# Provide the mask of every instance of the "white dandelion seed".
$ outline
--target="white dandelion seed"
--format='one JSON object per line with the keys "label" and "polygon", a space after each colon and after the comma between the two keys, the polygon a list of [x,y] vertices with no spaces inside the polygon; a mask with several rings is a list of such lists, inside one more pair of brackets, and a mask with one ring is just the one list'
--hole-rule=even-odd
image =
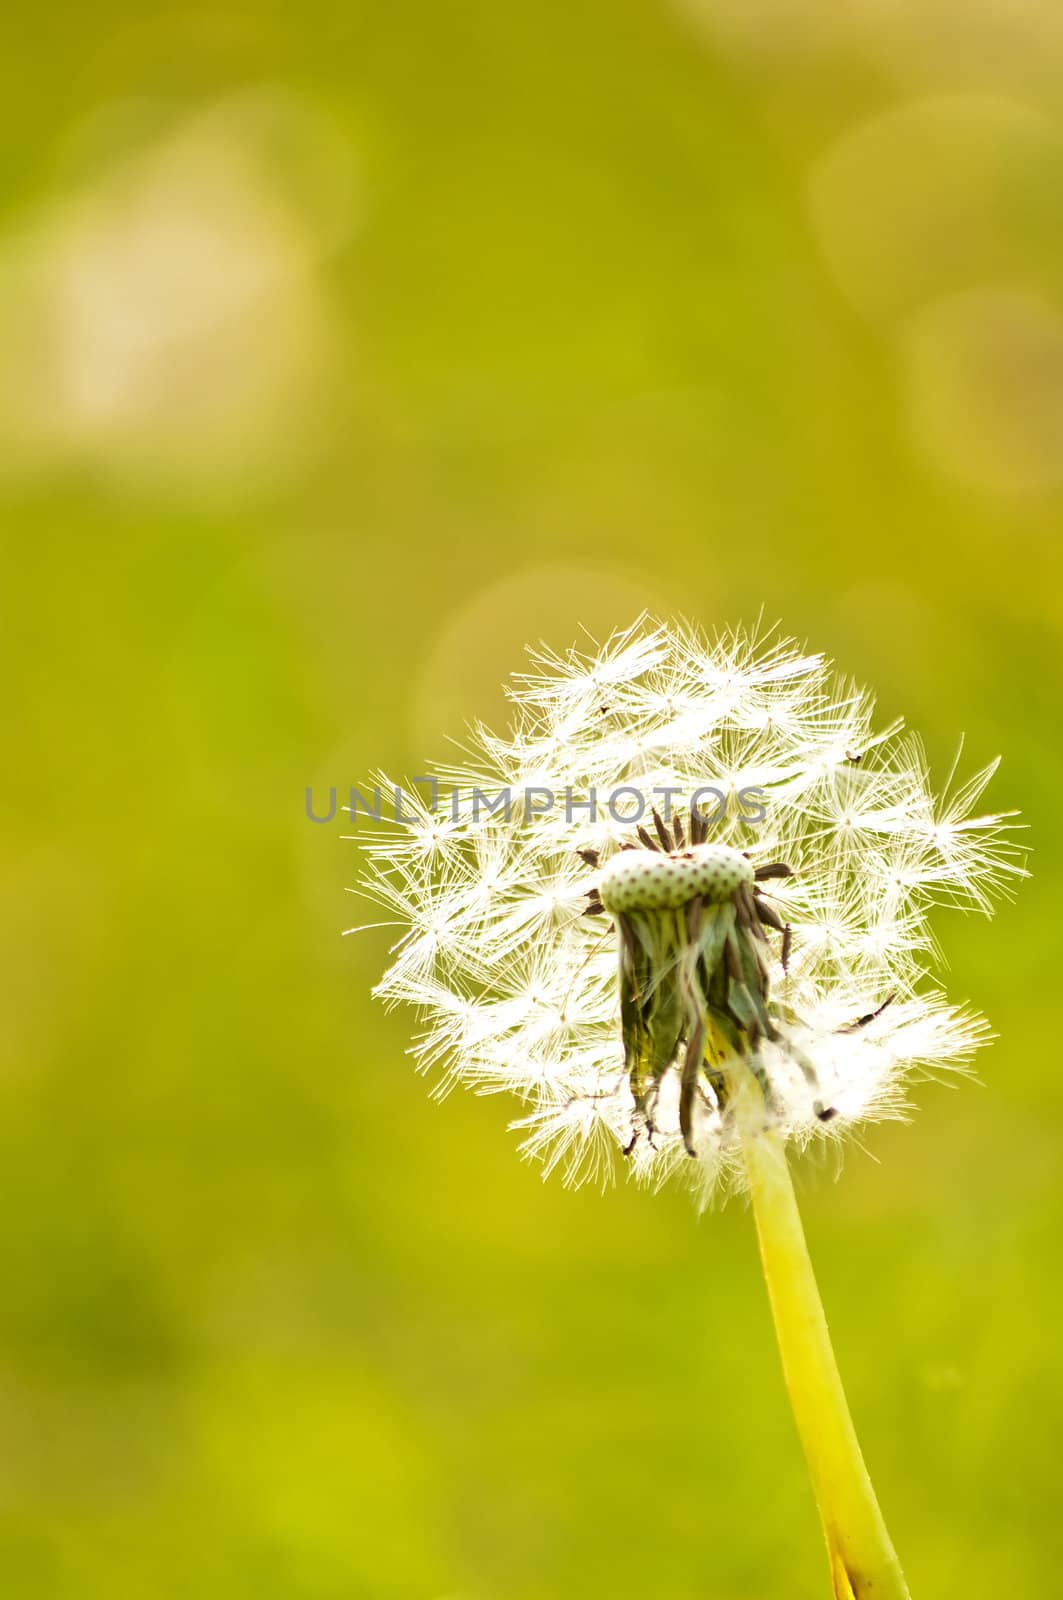
{"label": "white dandelion seed", "polygon": [[[411,790],[401,795],[405,820],[359,826],[368,862],[362,886],[403,929],[377,993],[388,1003],[410,1002],[422,1017],[413,1055],[443,1090],[461,1081],[477,1092],[516,1095],[522,1149],[570,1183],[610,1180],[626,1150],[630,1174],[654,1188],[678,1172],[702,1198],[743,1171],[724,1060],[730,1051],[752,1065],[774,1130],[798,1146],[868,1119],[899,1114],[912,1072],[962,1068],[988,1033],[980,1017],[950,1003],[926,976],[935,951],[927,914],[936,902],[989,911],[993,898],[1025,872],[1007,813],[976,813],[996,763],[935,799],[922,749],[894,725],[875,731],[873,699],[791,642],[730,631],[710,641],[693,629],[641,622],[592,653],[539,654],[510,690],[515,714],[509,738],[474,729],[464,762],[443,769],[435,808]],[[482,798],[506,794],[511,804],[488,809]],[[753,793],[764,821],[750,821]],[[705,878],[710,856],[721,883]],[[651,806],[666,824],[659,837]]]}

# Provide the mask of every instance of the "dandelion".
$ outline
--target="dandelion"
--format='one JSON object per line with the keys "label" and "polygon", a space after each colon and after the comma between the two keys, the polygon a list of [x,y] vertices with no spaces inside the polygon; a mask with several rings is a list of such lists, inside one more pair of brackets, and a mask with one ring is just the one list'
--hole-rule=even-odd
{"label": "dandelion", "polygon": [[442,1094],[457,1083],[518,1098],[521,1149],[569,1182],[609,1182],[619,1169],[655,1189],[675,1176],[691,1185],[701,1205],[717,1190],[748,1189],[795,1415],[817,1492],[837,1598],[908,1595],[849,1418],[791,1187],[785,1146],[839,1138],[861,1122],[904,1113],[906,1079],[964,1067],[988,1034],[983,1018],[951,1004],[925,977],[935,952],[927,914],[936,902],[985,910],[1025,871],[1006,815],[977,813],[996,762],[935,800],[921,746],[894,724],[875,730],[873,698],[791,642],[732,631],[715,637],[641,621],[597,650],[533,656],[533,670],[512,685],[513,725],[507,739],[474,728],[465,760],[439,771],[431,802],[379,775],[397,799],[395,820],[360,832],[368,863],[362,888],[384,906],[402,930],[378,995],[415,1005],[423,1024],[411,1051]]}

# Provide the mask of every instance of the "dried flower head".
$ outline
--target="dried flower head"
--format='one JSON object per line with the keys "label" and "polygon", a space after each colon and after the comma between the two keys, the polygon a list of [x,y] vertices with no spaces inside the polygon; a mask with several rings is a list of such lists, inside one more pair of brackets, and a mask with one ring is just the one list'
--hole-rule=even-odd
{"label": "dried flower head", "polygon": [[901,1110],[905,1075],[963,1065],[987,1034],[982,1018],[953,1006],[924,977],[934,950],[927,910],[942,901],[989,911],[993,894],[1024,872],[1005,814],[972,815],[997,763],[935,800],[921,748],[895,724],[874,732],[872,698],[792,643],[731,632],[708,640],[695,630],[641,622],[593,653],[541,654],[510,691],[516,714],[509,739],[474,729],[467,763],[441,769],[434,805],[412,790],[396,790],[400,816],[358,831],[369,861],[362,887],[389,910],[403,930],[378,994],[416,1005],[425,1024],[412,1049],[423,1070],[438,1069],[437,1093],[462,1080],[480,1093],[507,1091],[520,1099],[522,1148],[571,1181],[608,1179],[624,1151],[633,1175],[656,1186],[680,1170],[703,1196],[740,1170],[728,1062],[742,1061],[760,1086],[765,1112],[783,1136],[798,1143]]}

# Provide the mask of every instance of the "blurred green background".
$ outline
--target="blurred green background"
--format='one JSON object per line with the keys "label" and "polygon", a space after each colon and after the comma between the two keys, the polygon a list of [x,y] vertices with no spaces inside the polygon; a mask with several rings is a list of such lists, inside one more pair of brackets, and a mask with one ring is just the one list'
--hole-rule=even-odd
{"label": "blurred green background", "polygon": [[768,618],[833,655],[921,731],[939,772],[965,729],[970,765],[1006,753],[991,799],[1027,814],[1036,876],[996,921],[940,917],[951,994],[984,1007],[999,1033],[976,1086],[920,1088],[913,1126],[874,1129],[844,1165],[808,1161],[799,1180],[813,1251],[866,1450],[916,1597],[1052,1594],[1058,1588],[1063,1074],[1057,1040],[1063,436],[1063,17],[1053,4],[699,0],[502,4],[35,5],[11,0],[0,26],[0,448],[7,775],[3,790],[0,1435],[0,1592],[9,1600],[208,1596],[284,1600],[744,1600],[823,1596],[826,1570],[743,1206],[697,1219],[683,1194],[568,1193],[517,1160],[501,1102],[460,1095],[435,1105],[403,1056],[412,1022],[369,1001],[388,936],[339,937],[356,920],[354,847],[304,818],[304,788],[430,768],[473,715],[496,720],[526,642],[608,632],[646,607],[712,624]]}

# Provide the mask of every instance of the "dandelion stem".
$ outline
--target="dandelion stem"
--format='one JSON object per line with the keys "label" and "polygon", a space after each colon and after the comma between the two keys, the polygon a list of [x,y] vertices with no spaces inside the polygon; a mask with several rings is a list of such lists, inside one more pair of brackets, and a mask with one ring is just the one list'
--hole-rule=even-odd
{"label": "dandelion stem", "polygon": [[744,1151],[759,1244],[787,1386],[816,1496],[826,1538],[836,1600],[910,1600],[908,1589],[882,1516],[853,1425],[837,1365],[804,1234],[782,1141],[772,1127],[766,1126],[762,1115],[745,1117]]}

